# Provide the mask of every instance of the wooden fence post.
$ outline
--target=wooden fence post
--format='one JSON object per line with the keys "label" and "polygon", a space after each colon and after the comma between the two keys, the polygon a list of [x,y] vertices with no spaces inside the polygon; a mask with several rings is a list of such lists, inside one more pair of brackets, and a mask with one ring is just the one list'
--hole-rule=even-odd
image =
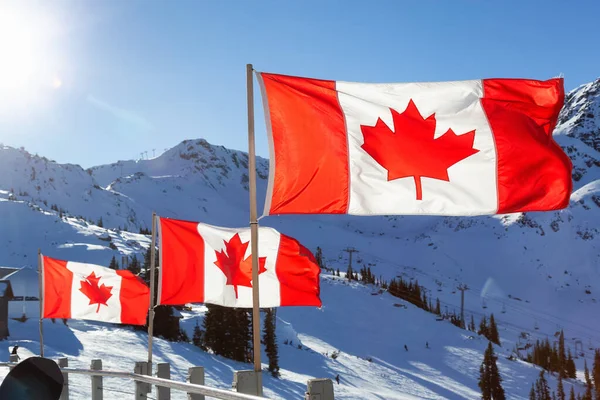
{"label": "wooden fence post", "polygon": [[[135,400],[147,400],[147,394],[151,392],[151,385],[147,383],[135,381]],[[148,367],[148,362],[136,362],[135,364],[134,373],[142,375],[148,375],[149,368]]]}
{"label": "wooden fence post", "polygon": [[333,384],[331,379],[311,379],[307,381],[307,391],[305,397],[306,400],[334,400],[334,393]]}
{"label": "wooden fence post", "polygon": [[[103,400],[103,380],[102,376],[91,376],[91,400]],[[99,359],[95,359],[91,361],[91,365],[90,369],[95,370],[102,370],[102,361]]]}
{"label": "wooden fence post", "polygon": [[[170,363],[157,363],[157,377],[166,379],[170,379]],[[166,387],[157,386],[157,400],[170,400],[171,398],[170,388]]]}
{"label": "wooden fence post", "polygon": [[[63,385],[63,389],[61,393],[60,400],[69,400],[69,390],[68,373],[62,373],[64,381]],[[63,368],[68,367],[68,359],[64,357],[63,358],[59,358],[57,363],[60,368]]]}
{"label": "wooden fence post", "polygon": [[241,370],[239,371],[234,371],[234,374],[232,388],[237,392],[246,394],[257,395],[259,389],[258,386],[258,380],[256,376],[258,372],[251,370]]}
{"label": "wooden fence post", "polygon": [[[205,381],[204,377],[204,367],[191,367],[188,371],[188,382],[193,384],[204,385]],[[188,393],[188,400],[205,400],[205,396],[200,394]]]}

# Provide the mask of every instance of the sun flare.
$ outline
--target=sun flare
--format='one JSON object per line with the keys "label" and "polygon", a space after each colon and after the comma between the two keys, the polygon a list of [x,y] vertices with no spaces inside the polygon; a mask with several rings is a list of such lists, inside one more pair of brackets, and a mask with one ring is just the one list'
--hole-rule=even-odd
{"label": "sun flare", "polygon": [[19,107],[27,109],[40,100],[44,89],[59,89],[63,83],[53,70],[56,61],[52,49],[52,41],[53,29],[51,21],[48,16],[38,10],[10,8],[4,4],[0,4],[0,113],[10,113]]}

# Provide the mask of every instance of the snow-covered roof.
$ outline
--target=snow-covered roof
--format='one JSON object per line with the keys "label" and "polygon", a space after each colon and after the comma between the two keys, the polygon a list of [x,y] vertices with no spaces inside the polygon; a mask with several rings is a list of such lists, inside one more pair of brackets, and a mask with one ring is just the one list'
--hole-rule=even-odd
{"label": "snow-covered roof", "polygon": [[3,278],[8,275],[18,270],[20,268],[6,267],[0,267],[0,278]]}

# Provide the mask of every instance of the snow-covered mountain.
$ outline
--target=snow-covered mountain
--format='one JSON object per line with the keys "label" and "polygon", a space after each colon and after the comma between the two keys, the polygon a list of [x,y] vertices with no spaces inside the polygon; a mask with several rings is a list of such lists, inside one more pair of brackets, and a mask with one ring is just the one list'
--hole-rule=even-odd
{"label": "snow-covered mountain", "polygon": [[[569,92],[554,137],[572,159],[574,188],[569,209],[553,212],[462,218],[429,217],[269,216],[259,222],[295,237],[312,249],[322,247],[328,266],[345,270],[349,258],[343,249],[354,246],[359,252],[353,261],[355,269],[367,264],[377,276],[417,279],[432,298],[439,297],[443,308],[458,310],[461,302],[457,284],[468,284],[464,305],[467,317],[495,313],[503,345],[498,351],[508,356],[513,349],[539,338],[551,337],[564,328],[570,349],[581,355],[576,364],[582,369],[584,357],[591,363],[592,348],[600,348],[600,323],[593,317],[598,311],[600,283],[600,79]],[[0,146],[0,215],[3,223],[0,232],[0,266],[34,265],[37,248],[56,257],[107,264],[113,255],[141,253],[149,244],[148,236],[135,233],[149,226],[152,210],[163,216],[200,221],[223,226],[246,226],[248,222],[247,155],[199,140],[187,140],[155,158],[146,160],[122,161],[85,170],[77,166],[59,164],[17,149]],[[368,385],[360,380],[338,391],[349,398],[476,398],[476,378],[458,374],[449,380],[430,374],[417,375],[414,368],[448,374],[442,365],[447,359],[460,365],[467,358],[481,360],[484,342],[472,345],[465,332],[443,323],[424,323],[433,316],[416,309],[407,314],[383,311],[391,303],[384,293],[371,296],[368,289],[351,290],[330,278],[324,278],[324,306],[322,310],[282,309],[278,313],[279,324],[288,327],[317,354],[337,347],[349,356],[373,357],[373,364],[352,363],[342,368],[357,380],[362,373],[374,380],[374,370],[386,376],[386,383]],[[332,373],[341,365],[320,361],[297,361],[295,353],[281,363],[288,373],[281,382],[272,381],[272,393],[285,397],[284,392],[299,393],[298,379]],[[420,352],[410,358],[392,346],[422,347],[427,329],[445,333],[428,341],[443,352],[433,354]],[[503,371],[515,381],[534,375],[525,365],[503,361]],[[268,160],[257,160],[259,204],[262,208],[268,172]],[[511,398],[525,398],[530,385],[521,383],[510,386]],[[369,316],[363,324],[352,307]],[[414,384],[424,386],[431,391],[413,391]],[[105,228],[96,226],[101,218]]]}

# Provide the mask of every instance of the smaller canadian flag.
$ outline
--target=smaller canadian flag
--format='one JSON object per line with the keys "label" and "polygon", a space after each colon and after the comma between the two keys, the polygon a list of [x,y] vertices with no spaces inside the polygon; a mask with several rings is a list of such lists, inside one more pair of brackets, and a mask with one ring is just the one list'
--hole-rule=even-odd
{"label": "smaller canadian flag", "polygon": [[[158,304],[210,303],[229,307],[252,308],[252,263],[249,228],[240,228],[232,229],[213,226],[201,223],[164,218],[160,218],[160,268]],[[259,252],[259,298],[261,307],[298,306],[321,306],[319,280],[320,269],[312,253],[296,240],[271,228],[260,227],[258,244]]]}
{"label": "smaller canadian flag", "polygon": [[55,259],[42,255],[42,262],[43,318],[55,318],[82,319],[124,324],[145,325],[149,304],[149,289],[142,280],[127,270],[116,270],[96,265]]}

